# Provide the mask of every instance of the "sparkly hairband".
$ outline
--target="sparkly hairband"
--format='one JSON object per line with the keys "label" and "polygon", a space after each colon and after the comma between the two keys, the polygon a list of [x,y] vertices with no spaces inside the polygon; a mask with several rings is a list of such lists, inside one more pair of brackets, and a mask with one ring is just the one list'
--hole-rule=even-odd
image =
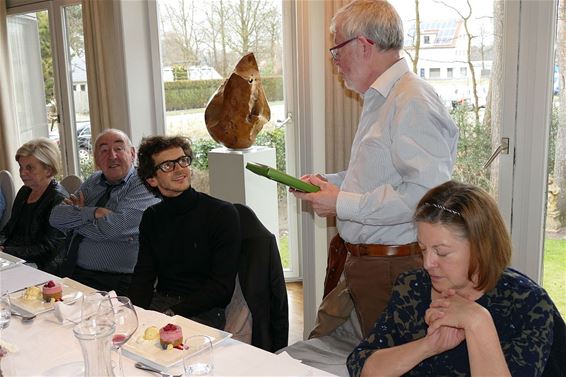
{"label": "sparkly hairband", "polygon": [[452,209],[450,209],[442,205],[435,203],[424,202],[424,206],[432,206],[434,207],[448,212],[461,217],[462,216],[459,212]]}

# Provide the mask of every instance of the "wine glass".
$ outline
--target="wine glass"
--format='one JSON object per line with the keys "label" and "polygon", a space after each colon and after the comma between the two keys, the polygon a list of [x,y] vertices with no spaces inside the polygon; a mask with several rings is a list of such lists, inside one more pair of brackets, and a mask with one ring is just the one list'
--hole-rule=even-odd
{"label": "wine glass", "polygon": [[109,311],[112,307],[110,301],[110,297],[108,292],[104,291],[94,291],[83,296],[82,304],[81,309],[81,322],[91,321],[97,318],[101,319],[102,316],[107,316],[110,314]]}
{"label": "wine glass", "polygon": [[119,363],[120,375],[124,376],[122,360],[122,347],[131,337],[137,329],[138,325],[138,318],[134,307],[130,299],[124,296],[110,297],[110,302],[112,306],[114,314],[115,332],[112,338],[113,347],[117,352],[119,356]]}
{"label": "wine glass", "polygon": [[1,331],[6,328],[7,328],[10,322],[11,316],[11,307],[10,298],[8,294],[4,294],[0,296],[0,341],[1,339]]}

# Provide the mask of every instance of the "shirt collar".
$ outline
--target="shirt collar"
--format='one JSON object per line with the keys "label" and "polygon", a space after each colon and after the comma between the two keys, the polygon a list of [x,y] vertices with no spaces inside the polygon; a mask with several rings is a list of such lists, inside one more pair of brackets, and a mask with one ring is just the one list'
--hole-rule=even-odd
{"label": "shirt collar", "polygon": [[100,184],[106,186],[118,186],[123,184],[129,180],[132,176],[133,174],[137,174],[136,171],[135,167],[132,165],[130,169],[124,178],[118,183],[113,185],[109,183],[103,173],[101,173],[100,178]]}
{"label": "shirt collar", "polygon": [[370,87],[370,89],[373,89],[380,93],[383,97],[387,97],[389,93],[395,84],[405,73],[410,72],[410,70],[405,58],[401,58],[384,72],[383,74],[378,77]]}

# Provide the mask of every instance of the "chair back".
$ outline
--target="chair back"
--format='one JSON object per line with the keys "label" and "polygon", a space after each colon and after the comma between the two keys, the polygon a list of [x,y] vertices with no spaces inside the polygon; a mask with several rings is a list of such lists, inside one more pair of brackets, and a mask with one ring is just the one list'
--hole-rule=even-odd
{"label": "chair back", "polygon": [[247,206],[240,204],[234,204],[240,216],[242,239],[241,255],[238,278],[243,296],[252,315],[252,337],[251,344],[270,352],[274,352],[288,345],[288,336],[289,326],[287,293],[281,261],[275,237],[261,222],[253,211]]}
{"label": "chair back", "polygon": [[2,230],[8,221],[11,216],[12,207],[16,192],[14,182],[12,176],[10,172],[6,170],[2,170],[0,173],[0,190],[4,196],[6,203],[6,207],[4,213],[0,219],[0,230]]}
{"label": "chair back", "polygon": [[79,188],[82,183],[82,179],[79,177],[75,175],[68,175],[62,179],[60,183],[70,195],[76,192]]}

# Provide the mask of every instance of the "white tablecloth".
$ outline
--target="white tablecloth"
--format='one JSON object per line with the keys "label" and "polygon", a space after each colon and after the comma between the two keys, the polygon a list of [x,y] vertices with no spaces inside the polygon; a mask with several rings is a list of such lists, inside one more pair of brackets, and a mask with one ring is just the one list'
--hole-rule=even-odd
{"label": "white tablecloth", "polygon": [[[2,340],[18,348],[1,359],[0,367],[5,376],[68,376],[81,375],[83,359],[79,344],[72,331],[73,325],[62,326],[56,320],[52,311],[40,315],[30,323],[23,323],[18,317],[13,317],[8,328],[1,332]],[[215,376],[333,376],[326,372],[304,365],[284,354],[276,355],[233,339],[227,339],[214,348]],[[10,287],[10,291],[22,289],[31,281],[39,283],[49,279],[44,273],[26,266],[22,266],[1,272],[2,288]],[[155,374],[134,368],[134,361],[124,355],[124,371],[126,376],[150,376]],[[141,322],[145,318],[162,314],[137,308],[137,312]],[[182,366],[173,366],[170,371],[179,372]],[[117,364],[117,356],[114,352],[113,359]],[[6,272],[11,272],[7,278]],[[25,277],[20,274],[29,275]]]}

